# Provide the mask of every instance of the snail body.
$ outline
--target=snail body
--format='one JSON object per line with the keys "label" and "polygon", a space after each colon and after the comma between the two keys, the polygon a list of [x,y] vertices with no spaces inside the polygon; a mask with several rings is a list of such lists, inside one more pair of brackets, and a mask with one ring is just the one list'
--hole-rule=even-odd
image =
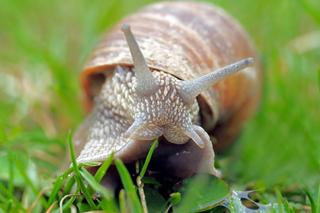
{"label": "snail body", "polygon": [[[77,162],[102,161],[112,153],[119,158],[126,162],[132,162],[144,156],[150,146],[152,140],[160,138],[160,144],[173,144],[177,147],[183,147],[193,141],[196,145],[192,150],[202,150],[198,156],[202,163],[197,166],[200,170],[218,176],[219,172],[213,167],[214,155],[213,147],[211,138],[216,137],[218,142],[214,149],[222,149],[230,144],[238,134],[243,124],[254,111],[259,99],[261,79],[259,65],[254,49],[246,34],[236,21],[219,8],[203,3],[181,2],[161,2],[146,7],[137,13],[125,18],[116,25],[104,38],[93,53],[81,75],[82,84],[86,98],[86,106],[90,113],[88,117],[80,127],[74,138],[74,143],[78,153]],[[185,159],[198,160],[190,157],[191,151],[186,158],[179,159],[186,163]],[[174,153],[183,153],[179,148]],[[256,63],[252,65],[255,58]]]}

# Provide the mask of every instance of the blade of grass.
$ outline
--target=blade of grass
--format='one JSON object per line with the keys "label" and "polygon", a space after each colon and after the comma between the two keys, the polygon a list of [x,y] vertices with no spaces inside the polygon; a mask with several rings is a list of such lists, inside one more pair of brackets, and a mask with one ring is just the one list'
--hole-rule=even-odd
{"label": "blade of grass", "polygon": [[57,204],[56,200],[54,203],[52,203],[46,211],[45,213],[51,213],[54,208]]}
{"label": "blade of grass", "polygon": [[132,209],[128,209],[135,213],[143,213],[141,205],[139,201],[135,187],[128,171],[122,161],[118,159],[116,159],[115,162],[116,167],[119,173],[122,183],[127,194],[131,205]]}
{"label": "blade of grass", "polygon": [[155,178],[151,177],[144,177],[143,179],[143,183],[145,184],[154,185],[155,188],[159,188],[161,185],[162,184],[158,182]]}
{"label": "blade of grass", "polygon": [[30,206],[28,207],[27,212],[34,212],[34,209],[36,209],[37,205],[39,202],[39,201],[44,194],[46,190],[47,192],[48,188],[43,188],[36,197]]}
{"label": "blade of grass", "polygon": [[[59,205],[59,212],[62,213],[63,213],[65,209],[69,208],[72,203],[73,203],[76,198],[76,196],[79,196],[79,194],[69,194],[67,195],[66,195],[60,200]],[[69,199],[63,206],[64,201],[68,198],[71,197],[70,201]]]}
{"label": "blade of grass", "polygon": [[279,206],[279,211],[282,213],[294,213],[294,209],[290,206],[288,202],[282,195],[280,190],[278,189],[276,189],[276,193],[277,199]]}
{"label": "blade of grass", "polygon": [[320,213],[320,183],[318,187],[317,199],[317,203],[315,208],[315,212],[318,213]]}
{"label": "blade of grass", "polygon": [[75,179],[73,175],[71,178],[70,176],[70,178],[65,185],[64,189],[64,193],[67,194],[69,194],[71,190],[75,183]]}
{"label": "blade of grass", "polygon": [[169,198],[167,202],[172,204],[173,205],[177,205],[181,200],[181,193],[179,192],[175,192],[171,193]]}
{"label": "blade of grass", "polygon": [[7,200],[6,196],[2,195],[1,190],[0,192],[0,201],[4,203],[6,202],[4,201],[8,201]]}
{"label": "blade of grass", "polygon": [[[311,212],[314,213],[320,213],[320,186],[319,184],[317,195],[315,196],[318,196],[314,198],[310,192],[311,191],[305,190],[305,195],[306,193],[307,197],[309,200],[311,208]],[[316,199],[317,199],[316,201],[314,200]]]}
{"label": "blade of grass", "polygon": [[318,69],[318,88],[320,92],[320,69]]}
{"label": "blade of grass", "polygon": [[169,198],[166,202],[167,207],[165,211],[165,213],[169,213],[170,209],[172,209],[172,206],[177,205],[181,200],[181,193],[179,192],[173,192],[175,193],[171,193]]}
{"label": "blade of grass", "polygon": [[[49,199],[48,203],[51,205],[60,189],[61,189],[64,182],[67,182],[66,186],[64,190],[64,193],[68,194],[70,190],[74,183],[74,179],[75,178],[71,177],[70,181],[68,177],[73,171],[73,167],[67,169],[63,174],[57,177],[53,185]],[[99,165],[95,163],[95,164],[92,163],[88,165],[87,163],[83,164],[84,163],[80,164],[79,163],[79,167],[86,166],[94,166]],[[67,180],[69,181],[66,181]]]}
{"label": "blade of grass", "polygon": [[8,188],[11,194],[13,194],[14,190],[14,163],[13,156],[12,152],[8,152],[9,169],[9,179]]}
{"label": "blade of grass", "polygon": [[173,205],[174,211],[175,213],[182,212],[180,213],[187,212],[195,212],[209,210],[214,208],[222,204],[225,200],[231,193],[229,186],[222,180],[215,177],[211,175],[205,174],[199,174],[195,176],[184,180],[182,187],[179,189],[181,194],[181,200],[178,205]]}
{"label": "blade of grass", "polygon": [[138,189],[139,194],[142,207],[144,213],[148,213],[147,202],[146,204],[146,199],[144,191],[144,187],[143,189],[144,186],[141,180],[141,178],[139,175],[136,179],[136,181]]}
{"label": "blade of grass", "polygon": [[144,176],[148,166],[151,160],[153,154],[158,145],[158,140],[155,140],[152,145],[151,148],[150,148],[146,158],[143,166],[141,170],[139,175],[141,178],[141,180]]}
{"label": "blade of grass", "polygon": [[[144,213],[147,213],[148,211],[145,195],[144,190],[144,186],[142,181],[141,181],[144,175],[151,160],[153,154],[158,145],[158,140],[155,140],[151,146],[149,150],[146,158],[142,168],[139,175],[137,176],[136,181],[136,182],[138,189],[139,194],[142,207]],[[137,160],[136,165],[136,173],[140,172],[139,171],[139,163]]]}
{"label": "blade of grass", "polygon": [[106,172],[110,166],[113,160],[114,155],[112,153],[103,163],[99,168],[95,174],[94,178],[99,184],[100,182],[104,176]]}
{"label": "blade of grass", "polygon": [[96,180],[85,168],[81,168],[80,174],[82,175],[82,176],[88,183],[92,188],[94,190],[102,195],[105,199],[103,203],[104,205],[105,210],[107,210],[107,212],[118,212],[113,196],[113,193],[108,190],[103,186],[99,184]]}
{"label": "blade of grass", "polygon": [[76,161],[74,148],[72,142],[72,135],[70,131],[67,138],[68,142],[69,148],[71,158],[72,166],[74,170],[75,178],[79,189],[83,192],[84,196],[91,208],[96,209],[96,206],[86,187],[82,181],[79,168]]}
{"label": "blade of grass", "polygon": [[314,200],[312,196],[309,191],[306,190],[305,193],[307,196],[307,197],[309,200],[312,212],[312,213],[316,213],[315,209],[316,211],[316,205]]}
{"label": "blade of grass", "polygon": [[104,198],[109,199],[113,199],[113,194],[104,187],[99,184],[96,180],[85,168],[81,168],[80,174],[95,191],[101,194]]}
{"label": "blade of grass", "polygon": [[115,206],[115,201],[113,200],[108,200],[104,199],[100,201],[99,206],[100,208],[104,210],[104,212],[109,212],[111,213],[115,212],[113,213],[118,213],[119,211],[116,205]]}
{"label": "blade of grass", "polygon": [[314,6],[307,0],[299,0],[299,1],[301,4],[303,8],[312,18],[319,23],[320,23],[320,10],[316,9],[318,8]]}
{"label": "blade of grass", "polygon": [[284,209],[283,202],[282,203],[283,199],[282,195],[280,191],[280,190],[276,188],[275,190],[276,194],[276,196],[278,204],[278,210],[280,213],[284,213]]}
{"label": "blade of grass", "polygon": [[50,196],[49,195],[48,205],[52,205],[53,202],[55,202],[55,199],[65,180],[65,177],[62,175],[60,176],[56,179],[52,188]]}
{"label": "blade of grass", "polygon": [[125,213],[129,211],[128,210],[126,204],[125,192],[122,188],[119,193],[119,201],[120,211],[121,213]]}
{"label": "blade of grass", "polygon": [[21,211],[26,212],[26,211],[23,206],[21,202],[20,203],[18,199],[17,201],[17,198],[13,195],[15,194],[11,194],[9,190],[0,182],[0,192],[2,192],[2,193],[6,199],[7,200],[12,200],[16,206],[18,206]]}
{"label": "blade of grass", "polygon": [[[17,161],[16,160],[15,164],[26,185],[30,187],[32,192],[35,196],[39,194],[40,192],[34,184],[34,183],[29,176],[26,171],[27,171],[27,168],[24,168],[21,162]],[[40,198],[40,201],[45,208],[49,207],[48,206],[48,204],[46,200],[42,195]]]}

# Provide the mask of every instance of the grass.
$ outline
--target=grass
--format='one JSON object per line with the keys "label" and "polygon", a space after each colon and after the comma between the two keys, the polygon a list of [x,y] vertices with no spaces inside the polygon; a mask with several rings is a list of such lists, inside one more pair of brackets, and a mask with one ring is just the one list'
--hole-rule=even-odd
{"label": "grass", "polygon": [[[120,198],[114,198],[112,194],[100,185],[101,178],[108,171],[112,157],[107,159],[101,168],[93,175],[87,171],[85,165],[73,165],[70,169],[58,171],[66,154],[68,132],[76,127],[84,118],[79,81],[79,73],[86,57],[105,31],[122,17],[153,1],[149,0],[130,1],[126,0],[94,1],[76,0],[65,1],[15,0],[0,0],[0,65],[0,212],[59,212],[61,208],[65,211],[76,208],[82,211],[97,209],[126,212],[128,208],[138,212],[143,210],[140,199],[142,186],[148,208],[166,210],[170,206],[182,205],[184,198],[189,196],[173,188],[171,196],[166,200],[157,193],[154,181],[145,176],[147,166],[152,154],[147,157],[146,163],[138,173],[144,186],[137,184],[120,161],[115,162],[124,183],[124,190],[120,191]],[[259,1],[245,0],[238,2],[227,0],[212,0],[237,18],[247,30],[255,42],[262,59],[265,71],[264,94],[260,109],[256,117],[249,122],[235,146],[224,155],[218,157],[218,163],[226,177],[225,181],[232,190],[258,189],[257,198],[263,203],[272,203],[277,204],[273,212],[291,212],[295,211],[320,212],[320,109],[320,29],[320,5],[318,0],[307,0]],[[228,199],[232,201],[230,193]]]}

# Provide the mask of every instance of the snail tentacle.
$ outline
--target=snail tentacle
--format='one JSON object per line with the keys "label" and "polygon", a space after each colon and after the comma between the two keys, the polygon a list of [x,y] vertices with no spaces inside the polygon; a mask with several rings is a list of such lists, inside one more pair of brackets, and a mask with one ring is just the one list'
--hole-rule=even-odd
{"label": "snail tentacle", "polygon": [[125,137],[135,140],[152,140],[159,137],[163,134],[163,130],[161,127],[153,126],[148,126],[147,123],[138,119],[139,120],[135,120],[134,122],[124,134],[124,138]]}
{"label": "snail tentacle", "polygon": [[188,81],[184,81],[181,86],[181,88],[179,91],[180,96],[181,96],[186,103],[192,103],[196,97],[197,96],[202,92],[207,89],[212,85],[220,81],[226,77],[232,75],[232,74],[241,70],[252,64],[253,64],[254,60],[253,58],[246,58],[218,69],[211,72],[196,79]]}
{"label": "snail tentacle", "polygon": [[134,69],[133,69],[137,78],[137,84],[136,91],[137,89],[137,94],[141,96],[148,95],[152,94],[157,88],[157,84],[151,72],[148,67],[145,59],[134,36],[131,31],[130,27],[127,23],[122,26],[122,30],[125,36],[132,58],[134,65]]}
{"label": "snail tentacle", "polygon": [[185,134],[195,142],[200,148],[204,148],[205,145],[203,140],[202,139],[195,130],[191,127],[189,129],[188,127],[185,131]]}

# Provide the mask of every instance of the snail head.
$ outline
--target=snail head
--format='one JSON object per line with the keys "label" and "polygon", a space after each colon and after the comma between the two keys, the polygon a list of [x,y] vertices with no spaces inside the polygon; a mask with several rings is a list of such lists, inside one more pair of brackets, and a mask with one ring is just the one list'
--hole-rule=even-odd
{"label": "snail head", "polygon": [[196,124],[199,109],[196,98],[199,94],[217,82],[248,66],[253,63],[253,58],[247,58],[213,71],[190,81],[182,81],[162,72],[152,72],[149,68],[134,36],[132,33],[129,25],[126,24],[122,26],[122,30],[126,39],[133,61],[135,77],[135,82],[134,86],[135,92],[135,104],[134,121],[124,135],[129,138],[137,140],[151,140],[159,137],[163,135],[170,143],[181,144],[185,143],[191,138],[199,147],[203,148],[206,143],[210,143],[210,137],[202,127]]}

